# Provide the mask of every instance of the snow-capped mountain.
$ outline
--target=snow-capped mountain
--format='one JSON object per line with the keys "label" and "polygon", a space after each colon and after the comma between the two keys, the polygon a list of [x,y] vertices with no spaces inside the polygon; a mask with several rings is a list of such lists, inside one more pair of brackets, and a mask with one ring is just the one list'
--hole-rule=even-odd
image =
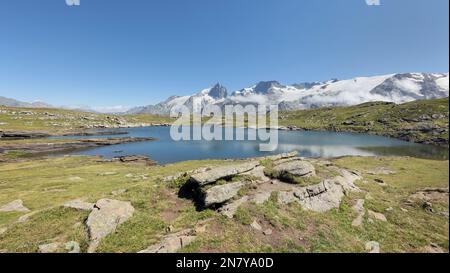
{"label": "snow-capped mountain", "polygon": [[197,110],[209,104],[215,104],[220,106],[242,104],[240,105],[257,104],[271,105],[275,103],[279,105],[280,110],[293,110],[335,106],[346,106],[359,104],[372,101],[384,101],[398,103],[403,103],[415,100],[449,97],[449,74],[406,73],[367,77],[359,77],[347,80],[339,80],[335,79],[324,82],[303,83],[288,85],[283,85],[276,81],[260,82],[250,87],[236,91],[228,96],[226,88],[219,84],[190,96],[172,97],[165,101],[156,105],[134,108],[128,113],[146,113],[168,115],[172,107],[179,107],[183,105],[192,107],[194,101],[198,101]]}
{"label": "snow-capped mountain", "polygon": [[218,82],[216,85],[210,88],[205,89],[191,96],[174,96],[170,97],[165,101],[155,105],[150,105],[131,109],[126,113],[131,114],[138,114],[142,113],[164,115],[169,115],[172,108],[175,110],[179,109],[182,105],[189,107],[190,110],[194,106],[194,102],[200,105],[195,105],[196,108],[201,110],[205,105],[211,104],[215,104],[223,102],[228,95],[227,93],[227,89],[220,84]]}

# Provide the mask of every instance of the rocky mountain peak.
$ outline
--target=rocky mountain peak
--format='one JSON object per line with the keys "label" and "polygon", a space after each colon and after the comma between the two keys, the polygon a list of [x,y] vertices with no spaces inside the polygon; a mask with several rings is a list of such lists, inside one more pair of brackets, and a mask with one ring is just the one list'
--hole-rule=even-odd
{"label": "rocky mountain peak", "polygon": [[227,89],[219,83],[218,83],[213,87],[211,88],[208,94],[213,98],[216,99],[222,99],[227,97]]}
{"label": "rocky mountain peak", "polygon": [[260,94],[267,94],[272,88],[277,87],[282,87],[282,85],[277,81],[261,81],[256,85],[254,89],[255,93]]}

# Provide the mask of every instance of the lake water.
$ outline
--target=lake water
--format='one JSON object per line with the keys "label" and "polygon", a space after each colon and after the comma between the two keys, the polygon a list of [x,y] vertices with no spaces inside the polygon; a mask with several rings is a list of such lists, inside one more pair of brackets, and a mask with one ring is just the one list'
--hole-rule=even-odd
{"label": "lake water", "polygon": [[108,158],[127,155],[146,155],[161,164],[190,160],[244,158],[255,157],[294,151],[299,151],[301,157],[335,157],[348,155],[367,156],[383,155],[388,156],[410,156],[423,158],[448,159],[448,149],[429,145],[416,144],[395,139],[371,135],[348,133],[301,131],[279,131],[278,148],[273,152],[259,152],[259,141],[208,141],[204,140],[196,141],[173,141],[170,136],[170,127],[143,127],[141,128],[127,128],[118,130],[128,132],[128,135],[97,136],[89,136],[85,138],[126,137],[155,137],[155,141],[132,143],[100,147],[71,153],[78,155],[98,155]]}

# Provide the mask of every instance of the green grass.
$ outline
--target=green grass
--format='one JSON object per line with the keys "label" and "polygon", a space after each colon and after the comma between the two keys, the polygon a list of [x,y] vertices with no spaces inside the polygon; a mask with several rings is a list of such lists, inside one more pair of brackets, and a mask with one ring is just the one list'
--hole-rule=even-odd
{"label": "green grass", "polygon": [[117,127],[120,121],[126,124],[137,126],[141,124],[171,123],[174,119],[165,116],[141,114],[142,115],[123,115],[101,114],[59,109],[52,109],[19,108],[0,106],[0,131],[44,131],[53,134],[76,131],[94,126],[103,125],[111,127]]}
{"label": "green grass", "polygon": [[[448,187],[448,162],[401,157],[345,157],[333,160],[334,165],[361,172],[368,183],[358,182],[358,186],[365,192],[348,194],[338,208],[325,213],[304,212],[298,204],[284,205],[277,204],[277,193],[273,193],[269,201],[259,205],[250,202],[239,208],[234,219],[229,219],[212,210],[197,211],[193,201],[178,198],[176,185],[181,183],[162,182],[161,178],[201,167],[231,164],[231,161],[190,161],[165,166],[145,167],[139,165],[100,162],[94,157],[64,157],[0,164],[0,205],[20,198],[34,213],[26,222],[16,223],[17,219],[26,213],[0,213],[0,228],[7,227],[7,231],[0,235],[0,250],[11,252],[36,252],[39,245],[54,242],[78,241],[85,252],[88,242],[87,234],[82,224],[86,220],[88,213],[60,207],[64,202],[79,198],[92,202],[102,198],[111,198],[130,201],[136,210],[133,217],[104,239],[98,248],[98,252],[136,252],[158,242],[171,226],[172,232],[195,227],[201,220],[210,219],[205,232],[199,234],[195,242],[180,251],[186,252],[364,252],[365,243],[372,240],[380,242],[382,252],[420,252],[432,242],[448,251],[449,225],[448,218],[424,211],[419,203],[407,206],[405,202],[410,194],[424,187]],[[358,198],[364,198],[367,191],[373,198],[365,201],[365,208],[385,214],[389,222],[370,222],[366,214],[362,227],[355,228],[350,225],[356,215],[351,208]],[[256,218],[264,229],[273,229],[273,235],[266,236],[248,226]],[[367,171],[381,167],[388,168],[396,173],[388,175],[367,175]],[[448,211],[448,199],[432,203],[436,212]],[[126,193],[112,197],[111,190],[128,189]],[[379,177],[388,185],[382,186],[373,181]],[[116,172],[115,176],[99,176],[104,172]],[[70,180],[69,177],[79,177],[83,180]],[[145,175],[149,179],[143,179],[140,175]],[[134,177],[125,177],[130,173]],[[386,211],[390,206],[394,210]],[[400,209],[407,208],[407,213]]]}
{"label": "green grass", "polygon": [[[426,100],[420,100],[399,105],[382,103],[366,103],[359,105],[347,107],[319,108],[320,109],[285,112],[280,113],[280,125],[285,126],[294,126],[308,130],[346,131],[362,133],[370,133],[402,138],[418,142],[433,142],[437,139],[445,139],[448,146],[448,128],[449,98],[444,99]],[[420,127],[425,125],[438,128],[441,130],[434,133],[421,131]],[[424,120],[420,118],[425,115],[430,116],[431,120]],[[443,116],[436,118],[431,118],[435,114]]]}

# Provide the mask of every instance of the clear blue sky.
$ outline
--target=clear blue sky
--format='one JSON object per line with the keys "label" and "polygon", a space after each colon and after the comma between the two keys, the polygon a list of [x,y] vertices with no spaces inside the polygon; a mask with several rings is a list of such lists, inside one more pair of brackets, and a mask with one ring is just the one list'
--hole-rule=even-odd
{"label": "clear blue sky", "polygon": [[81,0],[80,7],[68,7],[63,0],[2,0],[0,6],[0,95],[27,101],[41,100],[57,105],[130,106],[156,103],[173,94],[190,94],[221,81],[231,92],[262,80],[276,80],[288,84],[297,82],[326,80],[332,78],[347,78],[399,72],[449,72],[449,0],[381,0],[381,6],[367,6],[364,0]]}

